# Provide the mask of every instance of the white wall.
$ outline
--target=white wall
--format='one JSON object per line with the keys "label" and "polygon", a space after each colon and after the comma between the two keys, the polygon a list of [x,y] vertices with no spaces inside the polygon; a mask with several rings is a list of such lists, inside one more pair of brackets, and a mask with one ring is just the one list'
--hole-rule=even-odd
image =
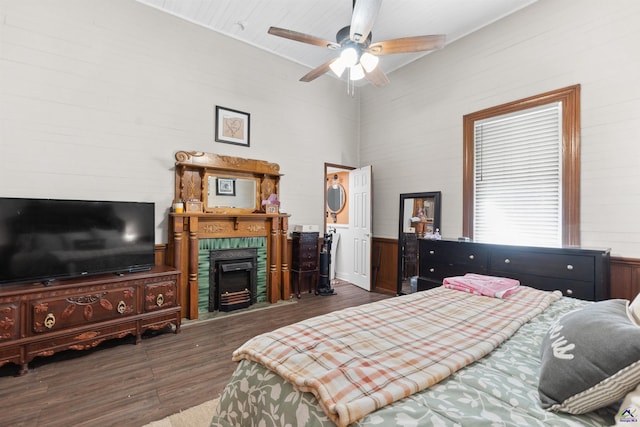
{"label": "white wall", "polygon": [[[400,192],[443,191],[442,228],[445,236],[457,237],[462,231],[462,115],[576,83],[582,84],[582,242],[584,246],[611,247],[615,256],[640,257],[640,227],[635,217],[640,209],[640,85],[637,80],[640,75],[640,3],[636,0],[544,0],[391,74],[388,87],[359,89],[361,103],[346,96],[344,84],[326,76],[306,85],[297,80],[309,70],[130,0],[0,0],[0,196],[82,198],[155,201],[157,205],[158,242],[166,242],[166,213],[173,195],[173,154],[179,150],[204,151],[277,162],[281,165],[283,207],[292,214],[291,223],[323,224],[324,162],[356,166],[373,164],[374,190],[374,236],[396,238]],[[251,148],[213,142],[213,119],[215,104],[251,113]]]}
{"label": "white wall", "polygon": [[[155,201],[158,243],[167,241],[166,216],[173,197],[175,152],[180,150],[212,152],[279,163],[284,176],[281,181],[282,207],[292,214],[290,223],[323,224],[324,162],[357,166],[359,101],[345,96],[344,84],[325,76],[308,85],[297,81],[308,69],[130,0],[0,0],[0,196]],[[214,142],[214,111],[216,105],[251,113],[251,144],[249,148]]]}
{"label": "white wall", "polygon": [[361,129],[361,163],[374,165],[374,235],[381,237],[397,237],[398,199],[400,193],[424,191],[442,191],[442,229],[445,236],[456,237],[462,234],[462,115],[511,101],[575,84],[582,84],[581,238],[583,247],[611,247],[613,256],[640,257],[640,227],[637,217],[640,210],[640,41],[640,3],[636,0],[541,0],[515,14],[421,59],[390,75],[391,84],[382,89],[367,88],[362,92]]}

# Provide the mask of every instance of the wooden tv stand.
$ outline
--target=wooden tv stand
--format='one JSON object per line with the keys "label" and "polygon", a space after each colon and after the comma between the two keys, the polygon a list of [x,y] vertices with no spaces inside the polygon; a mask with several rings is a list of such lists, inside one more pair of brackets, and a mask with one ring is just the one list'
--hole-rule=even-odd
{"label": "wooden tv stand", "polygon": [[27,373],[29,362],[38,356],[50,356],[56,352],[69,349],[82,350],[93,348],[105,340],[124,337],[130,334],[136,336],[136,344],[140,342],[142,333],[148,329],[157,330],[173,324],[177,334],[180,330],[181,314],[179,291],[179,271],[170,267],[157,266],[148,271],[122,274],[106,274],[54,282],[46,287],[43,283],[13,284],[0,285],[0,366],[10,362],[21,366],[20,375]]}

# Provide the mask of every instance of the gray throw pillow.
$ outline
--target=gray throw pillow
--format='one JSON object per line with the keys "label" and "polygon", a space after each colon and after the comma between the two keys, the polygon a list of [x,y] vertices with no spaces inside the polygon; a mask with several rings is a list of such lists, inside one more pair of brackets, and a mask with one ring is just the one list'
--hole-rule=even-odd
{"label": "gray throw pillow", "polygon": [[587,305],[581,309],[566,314],[550,327],[542,342],[541,353],[541,366],[538,390],[542,407],[550,411],[557,411],[575,414],[585,413],[611,404],[619,400],[640,383],[640,327],[630,320],[627,311],[628,300],[606,300]]}

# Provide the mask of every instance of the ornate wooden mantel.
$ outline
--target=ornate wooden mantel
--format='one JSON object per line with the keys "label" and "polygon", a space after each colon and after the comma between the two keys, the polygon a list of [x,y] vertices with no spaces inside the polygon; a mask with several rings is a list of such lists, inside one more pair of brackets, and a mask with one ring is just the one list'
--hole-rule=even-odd
{"label": "ornate wooden mantel", "polygon": [[[175,201],[183,200],[186,208],[183,213],[171,212],[169,216],[169,246],[167,262],[182,271],[181,281],[183,316],[192,319],[198,319],[198,240],[206,238],[267,237],[267,300],[272,303],[289,298],[289,268],[287,264],[287,245],[288,215],[275,213],[268,214],[260,210],[260,201],[268,198],[270,194],[279,195],[279,168],[277,164],[256,160],[217,155],[209,153],[180,151],[176,153],[175,178]],[[252,209],[231,207],[207,206],[208,180],[210,176],[227,177],[252,180],[256,181],[255,205]]]}

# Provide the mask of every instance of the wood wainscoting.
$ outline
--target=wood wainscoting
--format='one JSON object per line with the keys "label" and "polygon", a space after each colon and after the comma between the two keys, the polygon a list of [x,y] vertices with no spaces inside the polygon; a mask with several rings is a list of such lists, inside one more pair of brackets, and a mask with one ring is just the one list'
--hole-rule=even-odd
{"label": "wood wainscoting", "polygon": [[398,239],[372,237],[372,258],[371,262],[372,270],[372,290],[388,293],[397,293],[398,274],[397,271],[398,249]]}
{"label": "wood wainscoting", "polygon": [[[372,290],[380,292],[396,294],[397,290],[397,240],[388,238],[374,238],[372,244]],[[163,265],[167,264],[167,244],[156,244],[155,249],[155,253],[156,265]],[[287,263],[290,265],[291,261],[291,242],[288,243]],[[319,244],[322,245],[322,237]]]}
{"label": "wood wainscoting", "polygon": [[165,243],[166,244],[156,244],[154,254],[155,252],[155,265],[159,266],[160,265],[168,265],[167,262],[167,246],[169,246]]}
{"label": "wood wainscoting", "polygon": [[627,258],[611,257],[611,298],[618,298],[632,300],[640,293],[640,259],[633,259]]}
{"label": "wood wainscoting", "polygon": [[[397,293],[397,259],[398,243],[397,239],[373,237],[372,242],[372,289],[379,292],[392,293]],[[636,259],[616,257],[611,257],[611,281],[610,298],[618,298],[631,300],[640,293],[640,259]],[[165,264],[167,244],[157,244],[156,249],[156,265]],[[287,258],[291,258],[290,250]]]}

